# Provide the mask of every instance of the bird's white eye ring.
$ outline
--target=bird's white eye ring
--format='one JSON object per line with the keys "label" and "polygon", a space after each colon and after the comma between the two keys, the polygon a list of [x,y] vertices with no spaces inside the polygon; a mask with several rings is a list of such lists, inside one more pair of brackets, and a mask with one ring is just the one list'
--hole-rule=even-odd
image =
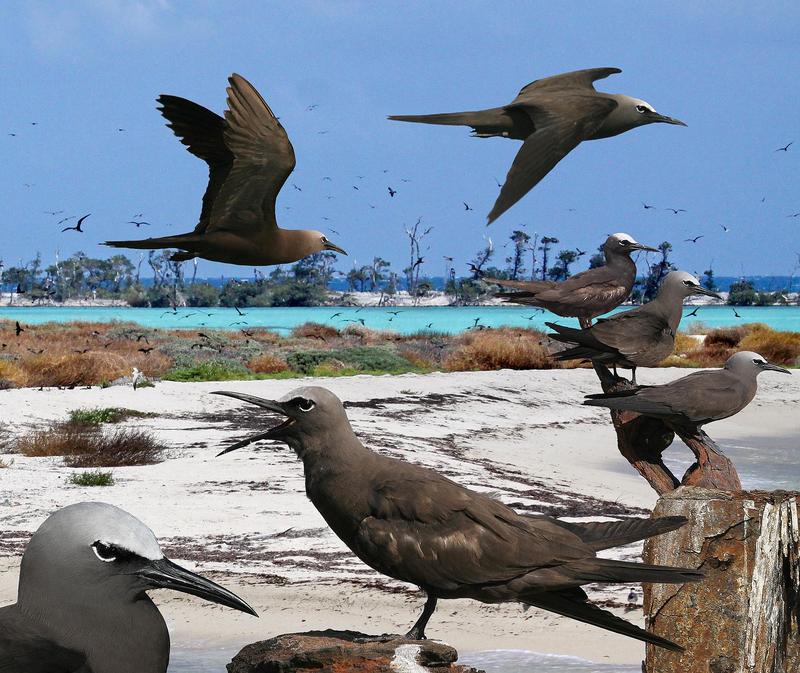
{"label": "bird's white eye ring", "polygon": [[648,111],[648,109],[646,106],[642,105],[637,105],[635,109],[636,109],[636,111],[640,113],[644,113]]}
{"label": "bird's white eye ring", "polygon": [[311,400],[307,399],[302,399],[298,404],[299,409],[304,412],[309,412],[315,407],[315,403]]}
{"label": "bird's white eye ring", "polygon": [[619,245],[626,246],[630,245],[630,242],[624,239],[619,241]]}
{"label": "bird's white eye ring", "polygon": [[98,559],[106,563],[115,562],[117,557],[114,554],[113,548],[99,541],[95,541],[91,546]]}

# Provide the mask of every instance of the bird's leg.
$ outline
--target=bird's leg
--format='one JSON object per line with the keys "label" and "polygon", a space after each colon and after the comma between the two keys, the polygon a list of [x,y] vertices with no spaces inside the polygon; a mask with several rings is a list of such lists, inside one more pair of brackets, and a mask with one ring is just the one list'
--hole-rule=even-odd
{"label": "bird's leg", "polygon": [[636,369],[635,365],[632,369],[632,373],[631,382],[635,385],[637,385],[636,378]]}
{"label": "bird's leg", "polygon": [[437,603],[437,598],[433,596],[428,595],[422,614],[412,627],[410,631],[404,637],[409,640],[422,640],[426,639],[424,631],[430,618],[435,610]]}

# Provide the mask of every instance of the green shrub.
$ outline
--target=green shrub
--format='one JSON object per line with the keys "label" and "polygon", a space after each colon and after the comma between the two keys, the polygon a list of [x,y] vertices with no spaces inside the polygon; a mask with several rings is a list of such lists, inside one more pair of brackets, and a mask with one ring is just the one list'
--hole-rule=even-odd
{"label": "green shrub", "polygon": [[[109,408],[75,409],[69,412],[69,422],[74,424],[81,425],[97,426],[106,423],[117,423],[125,420],[131,417],[146,417],[152,415],[146,413],[124,408],[114,407],[107,407]],[[143,387],[141,383],[139,385]]]}
{"label": "green shrub", "polygon": [[73,485],[85,487],[104,486],[112,486],[115,482],[111,472],[105,472],[97,470],[75,473],[69,476],[68,483]]}
{"label": "green shrub", "polygon": [[252,379],[253,375],[241,362],[225,359],[213,359],[188,366],[175,368],[171,370],[163,377],[167,380],[185,382],[194,381],[208,381],[241,380]]}
{"label": "green shrub", "polygon": [[378,371],[384,373],[397,373],[413,371],[415,368],[413,364],[396,353],[386,348],[380,347],[361,346],[352,348],[334,349],[326,351],[319,350],[299,351],[290,354],[286,360],[291,369],[297,372],[308,375],[313,373],[316,368],[326,362],[336,360],[344,364],[348,368],[358,372],[371,371]]}

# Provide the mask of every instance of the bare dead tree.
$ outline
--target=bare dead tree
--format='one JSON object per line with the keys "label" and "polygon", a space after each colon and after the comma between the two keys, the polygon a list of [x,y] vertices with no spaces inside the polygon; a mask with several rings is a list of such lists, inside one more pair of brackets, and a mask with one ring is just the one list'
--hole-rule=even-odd
{"label": "bare dead tree", "polygon": [[422,242],[427,235],[432,231],[433,227],[431,225],[420,232],[420,227],[422,220],[420,216],[412,227],[406,227],[405,232],[409,239],[410,251],[410,262],[408,267],[403,270],[406,277],[406,282],[409,295],[416,298],[418,295],[421,268],[424,262],[424,257],[422,254]]}

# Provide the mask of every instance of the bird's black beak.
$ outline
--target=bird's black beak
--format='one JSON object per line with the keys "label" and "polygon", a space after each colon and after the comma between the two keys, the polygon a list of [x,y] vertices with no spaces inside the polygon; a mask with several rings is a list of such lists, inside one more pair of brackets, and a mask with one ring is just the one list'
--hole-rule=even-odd
{"label": "bird's black beak", "polygon": [[687,126],[686,123],[678,119],[656,113],[652,113],[648,115],[649,120],[654,123],[665,123],[674,125]]}
{"label": "bird's black beak", "polygon": [[349,255],[345,250],[329,241],[326,241],[323,246],[325,250],[329,250],[345,255]]}
{"label": "bird's black beak", "polygon": [[[220,456],[258,441],[268,439],[280,439],[284,430],[288,428],[295,423],[295,418],[288,417],[286,421],[264,432],[257,434],[235,443],[216,455]],[[256,405],[260,407],[280,414],[284,416],[289,416],[283,405],[279,402],[260,398],[247,394],[228,391],[214,391],[211,393],[230,397]]]}
{"label": "bird's black beak", "polygon": [[772,363],[768,362],[764,362],[760,366],[762,370],[767,370],[779,372],[789,374],[792,372],[788,369]]}
{"label": "bird's black beak", "polygon": [[697,294],[704,295],[716,298],[722,300],[723,297],[716,293],[701,286],[699,286],[693,289],[693,294]]}
{"label": "bird's black beak", "polygon": [[258,617],[257,613],[249,605],[236,595],[217,584],[203,577],[185,569],[165,557],[151,562],[136,573],[148,582],[150,588],[159,588],[170,589],[193,595]]}
{"label": "bird's black beak", "polygon": [[659,252],[658,248],[654,248],[637,242],[634,243],[629,246],[635,250],[640,250],[654,252]]}

